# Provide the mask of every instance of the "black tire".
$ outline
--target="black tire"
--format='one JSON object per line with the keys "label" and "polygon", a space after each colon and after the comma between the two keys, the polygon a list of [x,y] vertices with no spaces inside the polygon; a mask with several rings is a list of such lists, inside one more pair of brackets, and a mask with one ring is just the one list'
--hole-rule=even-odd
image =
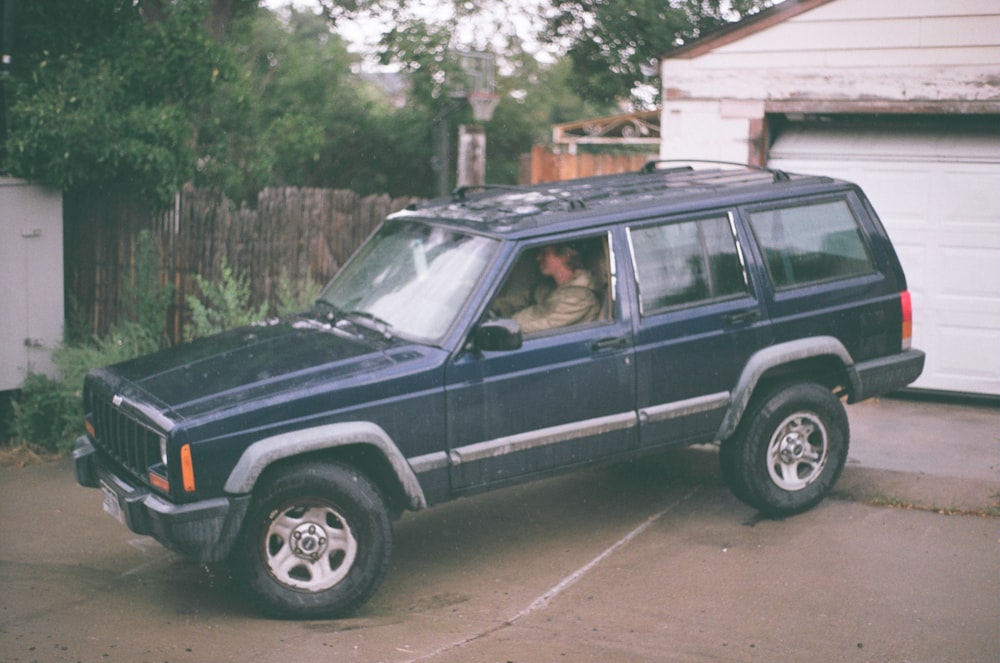
{"label": "black tire", "polygon": [[392,544],[391,522],[383,500],[376,486],[362,474],[348,466],[331,462],[294,465],[283,469],[270,476],[255,495],[247,516],[240,545],[234,556],[235,571],[263,613],[274,617],[311,619],[344,616],[358,607],[376,591],[388,569]]}
{"label": "black tire", "polygon": [[816,383],[800,382],[781,386],[752,400],[734,435],[722,443],[720,458],[722,474],[730,489],[738,498],[767,515],[782,516],[803,512],[815,506],[830,492],[844,468],[849,446],[849,424],[843,404],[830,390]]}

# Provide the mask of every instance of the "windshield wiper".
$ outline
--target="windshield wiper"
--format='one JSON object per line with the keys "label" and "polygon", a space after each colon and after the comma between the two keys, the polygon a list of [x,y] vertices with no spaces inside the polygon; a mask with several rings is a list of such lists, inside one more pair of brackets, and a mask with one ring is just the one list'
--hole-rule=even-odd
{"label": "windshield wiper", "polygon": [[[319,315],[331,322],[338,318],[343,316],[343,311],[333,304],[323,298],[315,300],[313,310]],[[321,312],[321,309],[325,309],[325,312]]]}
{"label": "windshield wiper", "polygon": [[348,312],[348,316],[360,318],[371,323],[375,326],[376,331],[380,332],[385,338],[392,338],[391,330],[392,326],[389,322],[367,311],[359,310],[355,309]]}

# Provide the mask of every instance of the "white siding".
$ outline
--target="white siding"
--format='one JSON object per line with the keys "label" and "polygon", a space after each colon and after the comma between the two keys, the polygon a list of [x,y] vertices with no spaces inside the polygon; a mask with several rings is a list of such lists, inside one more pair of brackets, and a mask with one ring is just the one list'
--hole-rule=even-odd
{"label": "white siding", "polygon": [[[947,102],[956,100],[1000,103],[1000,3],[996,0],[836,0],[695,57],[664,58],[662,65],[665,112],[680,110],[690,100],[747,99],[770,101],[836,100],[912,102]],[[673,151],[667,135],[665,150]]]}

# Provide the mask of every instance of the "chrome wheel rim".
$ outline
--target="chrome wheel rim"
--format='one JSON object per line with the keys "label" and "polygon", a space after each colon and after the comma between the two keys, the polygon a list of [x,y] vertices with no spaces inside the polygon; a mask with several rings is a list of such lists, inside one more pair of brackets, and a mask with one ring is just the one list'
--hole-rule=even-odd
{"label": "chrome wheel rim", "polygon": [[798,491],[804,489],[814,482],[821,474],[827,460],[829,445],[829,435],[822,421],[813,413],[803,411],[790,415],[778,426],[769,443],[767,451],[768,470],[771,480],[780,488],[787,491]]}

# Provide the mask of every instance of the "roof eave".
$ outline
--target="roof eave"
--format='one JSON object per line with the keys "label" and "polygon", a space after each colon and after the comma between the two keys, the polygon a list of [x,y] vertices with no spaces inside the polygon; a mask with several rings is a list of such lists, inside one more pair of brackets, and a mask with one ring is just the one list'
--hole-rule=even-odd
{"label": "roof eave", "polygon": [[738,22],[723,27],[687,44],[666,52],[661,56],[661,60],[668,59],[691,59],[759,32],[835,0],[785,0],[785,1]]}

